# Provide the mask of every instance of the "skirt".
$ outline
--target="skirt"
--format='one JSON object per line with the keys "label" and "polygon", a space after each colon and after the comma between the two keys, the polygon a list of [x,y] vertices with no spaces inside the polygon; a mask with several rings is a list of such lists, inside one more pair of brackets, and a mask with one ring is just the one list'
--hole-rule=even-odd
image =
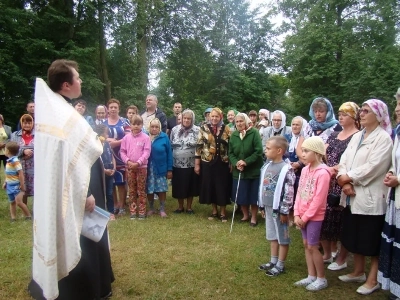
{"label": "skirt", "polygon": [[199,187],[200,177],[194,172],[194,168],[177,168],[173,167],[172,190],[172,197],[178,199],[182,199],[199,196]]}
{"label": "skirt", "polygon": [[201,162],[200,177],[200,191],[199,204],[215,204],[219,206],[225,206],[231,203],[230,199],[231,195],[232,178],[229,167],[229,163],[225,163],[219,158],[212,162]]}
{"label": "skirt", "polygon": [[168,190],[168,184],[166,176],[158,176],[155,172],[153,162],[150,162],[148,169],[146,187],[147,185],[147,194],[151,194],[159,192],[167,192]]}
{"label": "skirt", "polygon": [[339,240],[340,238],[341,231],[342,225],[342,212],[344,208],[343,206],[332,207],[328,205],[327,206],[325,213],[324,220],[322,224],[320,239],[321,240],[332,241],[334,242]]}
{"label": "skirt", "polygon": [[239,183],[239,189],[237,193],[237,200],[236,198],[235,200],[238,183],[238,179],[233,179],[232,192],[232,202],[235,202],[239,205],[257,205],[258,203],[258,194],[259,190],[260,178],[255,178],[257,179],[241,179]]}
{"label": "skirt", "polygon": [[388,206],[381,238],[381,249],[379,258],[378,277],[378,281],[381,285],[382,289],[386,290],[390,290],[391,293],[400,298],[400,210],[395,208],[395,203],[392,199]]}
{"label": "skirt", "polygon": [[341,242],[346,249],[350,252],[366,256],[379,256],[381,240],[381,234],[383,227],[385,215],[366,215],[352,214],[349,205],[343,211],[342,217],[343,223],[341,238]]}

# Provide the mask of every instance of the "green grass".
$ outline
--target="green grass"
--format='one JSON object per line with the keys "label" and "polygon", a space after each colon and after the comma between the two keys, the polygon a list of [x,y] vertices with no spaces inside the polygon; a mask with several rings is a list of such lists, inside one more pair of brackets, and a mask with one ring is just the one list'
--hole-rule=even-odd
{"label": "green grass", "polygon": [[[345,274],[346,270],[337,272],[327,271],[329,288],[316,293],[309,292],[302,288],[293,287],[293,283],[307,275],[306,266],[300,231],[291,228],[292,243],[286,266],[286,273],[276,278],[269,278],[256,268],[259,264],[267,262],[269,258],[269,245],[265,239],[265,227],[260,217],[261,224],[254,229],[247,224],[234,223],[233,233],[229,234],[230,222],[209,221],[207,217],[211,211],[209,206],[200,205],[196,199],[193,207],[195,215],[175,215],[171,212],[177,208],[177,201],[169,197],[167,201],[168,219],[162,219],[158,216],[153,216],[144,221],[132,220],[127,216],[119,218],[109,225],[112,262],[116,280],[113,284],[113,299],[387,299],[388,292],[379,291],[370,296],[360,296],[355,292],[359,284],[346,284],[339,281],[336,276]],[[19,220],[15,223],[10,223],[7,199],[5,193],[0,191],[0,299],[30,299],[25,289],[31,277],[32,222],[23,221],[22,213],[18,210]],[[230,216],[232,207],[228,209]],[[240,215],[234,219],[239,220]]]}

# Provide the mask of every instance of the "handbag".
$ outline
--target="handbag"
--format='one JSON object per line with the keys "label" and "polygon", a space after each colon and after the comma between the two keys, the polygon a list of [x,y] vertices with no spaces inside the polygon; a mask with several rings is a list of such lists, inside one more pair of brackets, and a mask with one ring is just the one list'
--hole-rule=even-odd
{"label": "handbag", "polygon": [[327,201],[328,205],[332,207],[336,207],[339,206],[341,197],[339,196],[341,195],[329,194],[328,193]]}

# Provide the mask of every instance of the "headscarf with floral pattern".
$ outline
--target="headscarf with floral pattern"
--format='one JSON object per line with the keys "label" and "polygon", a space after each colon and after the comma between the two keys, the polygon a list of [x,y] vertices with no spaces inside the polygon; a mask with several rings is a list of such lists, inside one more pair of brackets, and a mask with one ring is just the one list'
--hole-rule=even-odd
{"label": "headscarf with floral pattern", "polygon": [[392,134],[392,130],[389,113],[387,105],[382,101],[378,99],[369,99],[363,103],[363,105],[365,104],[369,106],[371,108],[382,128],[390,135]]}

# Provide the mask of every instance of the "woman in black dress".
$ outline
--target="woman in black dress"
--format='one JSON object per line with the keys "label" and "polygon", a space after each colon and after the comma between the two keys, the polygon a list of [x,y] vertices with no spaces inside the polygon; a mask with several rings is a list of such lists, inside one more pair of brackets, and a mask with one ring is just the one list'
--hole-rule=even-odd
{"label": "woman in black dress", "polygon": [[210,115],[210,120],[207,124],[203,124],[200,128],[195,157],[195,173],[200,175],[200,193],[199,202],[202,204],[212,204],[212,213],[209,219],[212,220],[218,218],[218,213],[217,206],[220,206],[220,215],[219,217],[222,222],[227,222],[226,211],[226,205],[230,204],[231,183],[232,179],[229,166],[228,151],[228,146],[230,135],[230,131],[229,127],[223,124],[223,112],[218,108],[212,108]]}

